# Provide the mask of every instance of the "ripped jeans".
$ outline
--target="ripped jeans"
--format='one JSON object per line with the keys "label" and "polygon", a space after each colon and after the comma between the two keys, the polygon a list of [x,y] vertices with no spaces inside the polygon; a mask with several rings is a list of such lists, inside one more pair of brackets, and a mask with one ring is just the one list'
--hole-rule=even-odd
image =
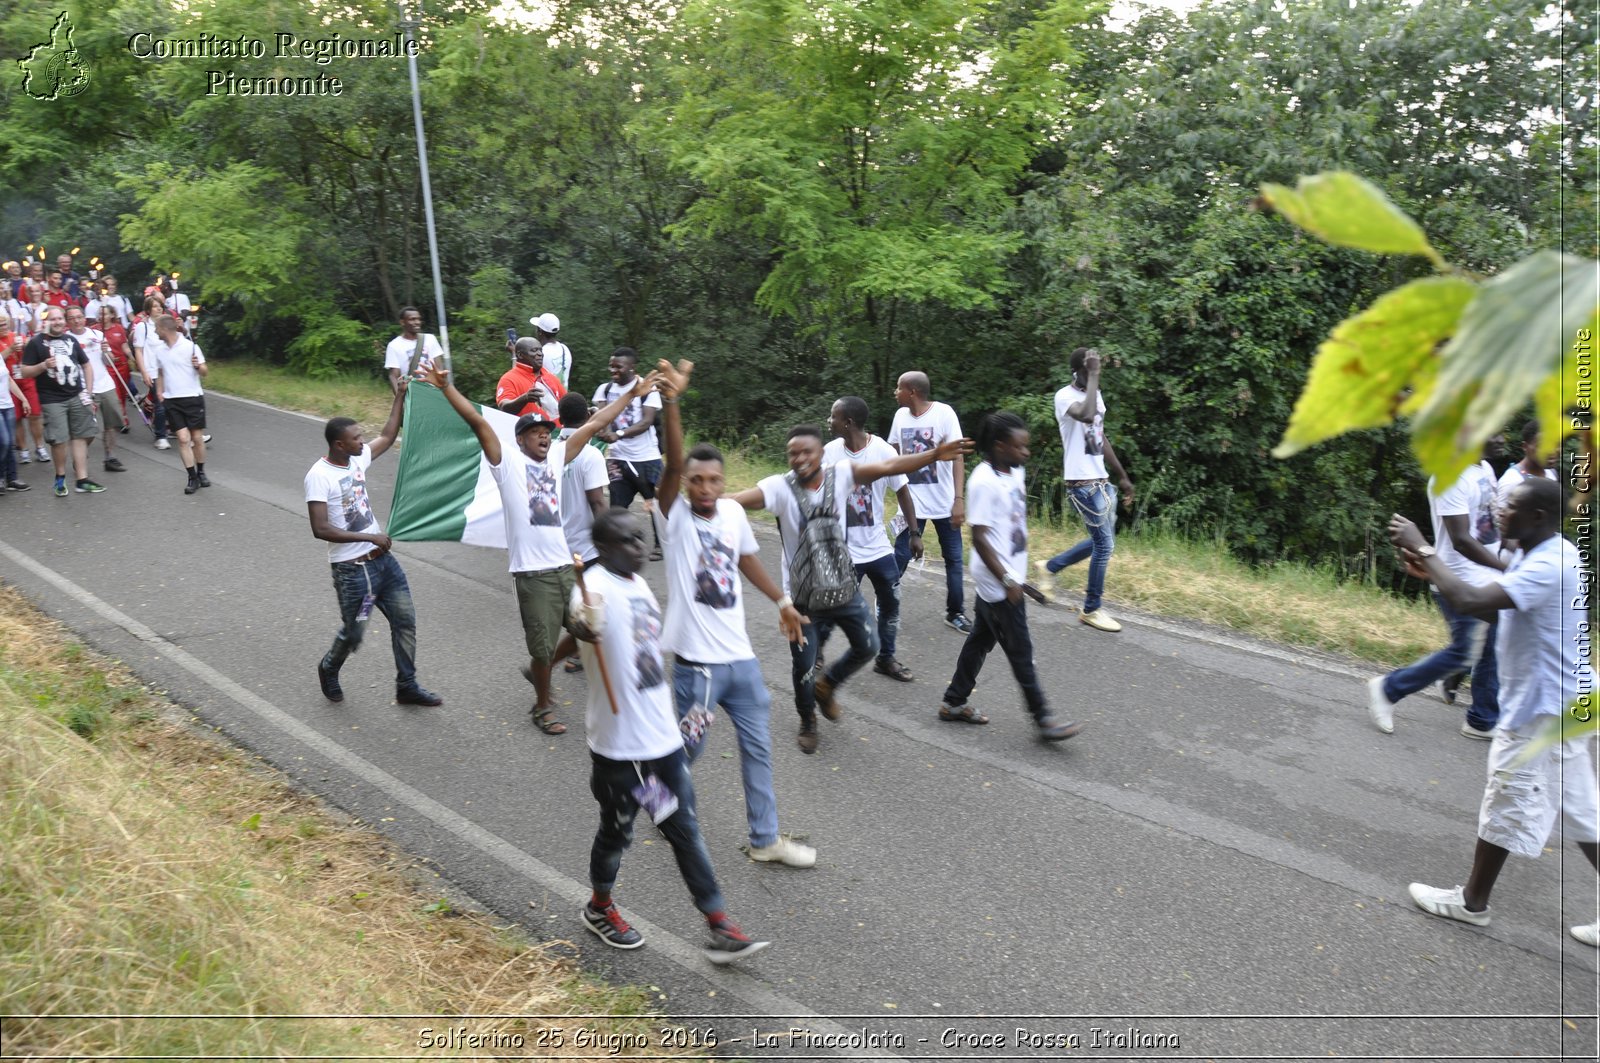
{"label": "ripped jeans", "polygon": [[1118,495],[1115,488],[1106,480],[1067,489],[1068,496],[1085,523],[1090,537],[1048,560],[1046,567],[1050,572],[1055,573],[1088,557],[1090,561],[1083,612],[1090,613],[1100,609],[1106,574],[1114,548],[1114,533]]}
{"label": "ripped jeans", "polygon": [[341,625],[322,663],[325,668],[336,673],[351,653],[358,649],[364,637],[368,619],[358,620],[361,604],[367,593],[374,596],[373,608],[381,612],[389,622],[398,690],[415,688],[416,617],[408,582],[398,562],[391,553],[385,553],[367,562],[346,561],[332,564],[332,575],[341,613]]}

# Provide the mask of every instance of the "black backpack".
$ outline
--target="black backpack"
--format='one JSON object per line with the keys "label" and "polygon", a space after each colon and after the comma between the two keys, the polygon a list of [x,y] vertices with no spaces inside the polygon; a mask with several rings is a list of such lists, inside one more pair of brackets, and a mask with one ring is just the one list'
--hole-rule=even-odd
{"label": "black backpack", "polygon": [[834,609],[848,604],[857,593],[857,583],[844,529],[835,510],[835,468],[831,465],[824,471],[821,503],[813,509],[794,472],[786,473],[785,480],[795,497],[802,521],[790,566],[791,597],[801,611]]}

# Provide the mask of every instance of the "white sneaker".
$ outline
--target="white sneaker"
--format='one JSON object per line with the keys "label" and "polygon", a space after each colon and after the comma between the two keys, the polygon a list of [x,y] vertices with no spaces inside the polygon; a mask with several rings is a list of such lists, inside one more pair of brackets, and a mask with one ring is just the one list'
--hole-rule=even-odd
{"label": "white sneaker", "polygon": [[50,461],[50,452],[44,447],[39,447],[36,451],[36,460],[41,463]]}
{"label": "white sneaker", "polygon": [[30,464],[33,460],[32,452],[24,448],[19,453],[17,460],[18,464]]}
{"label": "white sneaker", "polygon": [[1592,947],[1600,947],[1600,923],[1590,924],[1591,925],[1575,926],[1570,928],[1571,936],[1577,940]]}
{"label": "white sneaker", "polygon": [[165,438],[159,438],[154,442],[155,449],[162,450],[166,450],[170,449],[170,442]]}
{"label": "white sneaker", "polygon": [[1383,676],[1371,678],[1367,683],[1369,694],[1369,713],[1374,724],[1383,733],[1392,734],[1394,730],[1393,717],[1394,706],[1383,693]]}
{"label": "white sneaker", "polygon": [[212,440],[212,435],[208,433],[202,433],[202,442],[206,443],[210,443]]}
{"label": "white sneaker", "polygon": [[758,862],[779,862],[787,866],[799,868],[810,868],[816,863],[816,852],[814,848],[797,842],[786,836],[781,835],[773,844],[761,847],[752,846],[749,850],[750,858]]}
{"label": "white sneaker", "polygon": [[1080,614],[1080,622],[1099,630],[1110,632],[1120,632],[1123,626],[1102,608],[1094,611]]}
{"label": "white sneaker", "polygon": [[1054,582],[1054,574],[1049,571],[1047,560],[1039,559],[1034,562],[1035,579],[1034,584],[1035,588],[1046,601],[1053,602],[1055,593]]}
{"label": "white sneaker", "polygon": [[1465,906],[1462,886],[1447,890],[1432,887],[1422,883],[1411,883],[1408,888],[1411,898],[1418,907],[1432,914],[1478,926],[1487,926],[1490,921],[1490,909],[1486,907],[1483,911],[1469,911]]}
{"label": "white sneaker", "polygon": [[1463,723],[1460,733],[1464,736],[1473,739],[1483,741],[1488,741],[1492,739],[1493,735],[1492,730],[1480,730],[1474,727],[1469,723]]}

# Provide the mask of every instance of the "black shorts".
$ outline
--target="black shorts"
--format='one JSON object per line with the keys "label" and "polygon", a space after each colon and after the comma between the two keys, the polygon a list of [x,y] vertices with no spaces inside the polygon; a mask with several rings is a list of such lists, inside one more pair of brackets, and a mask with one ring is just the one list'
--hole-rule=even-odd
{"label": "black shorts", "polygon": [[185,428],[202,430],[206,428],[206,413],[203,395],[191,397],[170,397],[163,400],[168,429],[174,432]]}

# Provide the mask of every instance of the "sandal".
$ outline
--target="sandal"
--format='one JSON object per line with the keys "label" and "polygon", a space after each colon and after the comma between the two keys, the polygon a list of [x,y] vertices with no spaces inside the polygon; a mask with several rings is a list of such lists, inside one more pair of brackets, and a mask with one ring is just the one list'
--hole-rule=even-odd
{"label": "sandal", "polygon": [[582,673],[584,668],[580,658],[576,657],[569,657],[564,664],[564,672],[570,674]]}
{"label": "sandal", "polygon": [[971,705],[964,705],[957,709],[942,705],[938,713],[939,720],[947,722],[959,722],[976,725],[989,724],[989,718],[985,715],[976,711]]}
{"label": "sandal", "polygon": [[651,552],[648,559],[651,561],[659,561],[663,560],[663,552],[661,546],[657,545]]}
{"label": "sandal", "polygon": [[548,707],[541,710],[537,705],[529,711],[534,723],[544,734],[554,736],[566,733],[567,729],[566,725],[560,721],[553,719],[554,711],[553,707]]}
{"label": "sandal", "polygon": [[914,677],[911,669],[894,658],[878,659],[873,670],[878,674],[883,675],[902,682],[912,682]]}

